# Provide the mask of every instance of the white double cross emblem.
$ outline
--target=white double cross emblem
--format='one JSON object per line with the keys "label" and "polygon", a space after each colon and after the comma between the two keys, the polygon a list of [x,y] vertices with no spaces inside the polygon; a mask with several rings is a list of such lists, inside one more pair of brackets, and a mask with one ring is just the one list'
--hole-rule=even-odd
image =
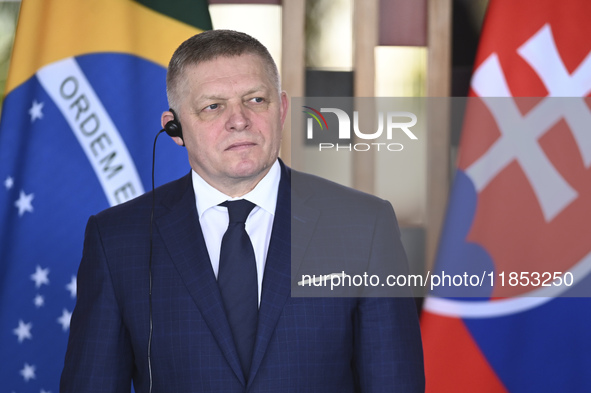
{"label": "white double cross emblem", "polygon": [[[475,72],[472,81],[472,88],[483,100],[488,107],[496,121],[501,135],[482,156],[469,167],[466,171],[479,193],[508,165],[516,159],[534,190],[546,221],[550,222],[563,210],[578,197],[578,193],[562,176],[539,145],[538,140],[558,122],[564,118],[577,144],[585,167],[591,166],[591,113],[583,99],[568,99],[546,98],[523,117],[513,99],[491,97],[512,97],[497,55],[492,53]],[[549,97],[583,97],[591,92],[591,51],[573,73],[569,74],[558,52],[550,26],[547,24],[518,49],[518,53],[536,72],[549,92]]]}

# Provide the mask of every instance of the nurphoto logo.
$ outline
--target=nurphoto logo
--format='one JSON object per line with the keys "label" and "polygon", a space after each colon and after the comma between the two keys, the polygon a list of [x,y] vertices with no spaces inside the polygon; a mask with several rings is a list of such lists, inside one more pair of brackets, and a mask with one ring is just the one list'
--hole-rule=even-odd
{"label": "nurphoto logo", "polygon": [[[400,135],[400,131],[407,137],[412,140],[418,140],[417,136],[409,129],[417,124],[417,117],[413,112],[399,111],[378,112],[377,121],[377,131],[369,133],[361,132],[359,124],[359,111],[353,111],[353,132],[360,139],[375,142],[363,143],[328,143],[324,142],[318,144],[319,151],[329,150],[364,151],[375,150],[402,151],[404,147],[400,142],[392,142],[393,137]],[[350,117],[344,110],[336,108],[320,108],[320,111],[309,106],[302,106],[305,108],[304,113],[310,116],[307,120],[306,138],[313,141],[315,124],[317,124],[317,132],[329,132],[329,128],[328,123],[323,113],[331,113],[335,115],[338,122],[338,140],[351,140],[351,122]],[[384,127],[386,131],[386,138],[387,142],[377,142],[384,132]]]}

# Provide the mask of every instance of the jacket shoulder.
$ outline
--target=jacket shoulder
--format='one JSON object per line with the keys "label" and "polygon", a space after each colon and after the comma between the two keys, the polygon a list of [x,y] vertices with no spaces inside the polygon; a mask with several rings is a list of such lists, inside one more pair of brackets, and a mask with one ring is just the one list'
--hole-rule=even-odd
{"label": "jacket shoulder", "polygon": [[291,172],[291,179],[292,193],[303,200],[306,200],[308,204],[314,204],[318,207],[338,207],[349,206],[357,208],[366,207],[378,208],[391,204],[387,201],[378,197],[337,183],[317,176],[297,171],[292,169]]}
{"label": "jacket shoulder", "polygon": [[149,191],[133,199],[123,203],[106,209],[95,215],[96,220],[100,223],[117,222],[126,222],[130,223],[138,220],[142,222],[150,219],[150,215],[153,203],[155,207],[155,216],[163,206],[168,206],[180,199],[192,184],[191,175],[190,173],[181,178],[170,182],[158,187],[154,190]]}

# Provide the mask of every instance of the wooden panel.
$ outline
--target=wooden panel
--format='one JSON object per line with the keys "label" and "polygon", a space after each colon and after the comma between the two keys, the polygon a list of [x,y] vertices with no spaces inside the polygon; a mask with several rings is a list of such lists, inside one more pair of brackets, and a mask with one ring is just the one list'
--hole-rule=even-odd
{"label": "wooden panel", "polygon": [[451,61],[451,0],[428,0],[428,79],[427,94],[431,97],[448,97],[450,93]]}
{"label": "wooden panel", "polygon": [[354,84],[355,97],[374,97],[375,70],[374,49],[377,44],[378,34],[378,4],[379,0],[354,0],[353,25],[353,61],[355,77]]}
{"label": "wooden panel", "polygon": [[[304,33],[305,25],[305,0],[284,0],[282,11],[282,88],[287,92],[289,97],[303,97],[305,94],[304,88],[305,84],[305,62],[304,51],[305,37]],[[292,145],[291,142],[291,101],[284,127],[280,156],[287,165],[291,164]],[[294,148],[300,145],[295,144]]]}
{"label": "wooden panel", "polygon": [[[374,51],[378,41],[378,16],[379,0],[354,0],[353,25],[353,54],[354,76],[354,91],[355,97],[375,97],[375,60]],[[364,192],[373,193],[375,187],[374,154],[371,150],[362,154],[353,154],[352,167],[352,183],[353,187]],[[363,142],[355,137],[353,143]]]}
{"label": "wooden panel", "polygon": [[[449,106],[445,106],[440,102],[431,106],[428,111],[429,121],[427,176],[427,228],[426,251],[426,269],[432,269],[435,258],[445,212],[449,190],[450,120]],[[449,97],[450,92],[451,66],[451,0],[428,0],[428,70],[427,91],[428,97]]]}

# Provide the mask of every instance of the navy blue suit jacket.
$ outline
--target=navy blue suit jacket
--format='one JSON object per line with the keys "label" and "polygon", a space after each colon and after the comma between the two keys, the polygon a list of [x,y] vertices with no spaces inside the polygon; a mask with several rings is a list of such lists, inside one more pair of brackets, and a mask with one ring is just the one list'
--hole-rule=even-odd
{"label": "navy blue suit jacket", "polygon": [[[424,388],[422,349],[416,310],[412,298],[298,298],[290,296],[293,257],[295,269],[305,261],[320,258],[327,242],[338,242],[341,255],[327,255],[336,260],[352,258],[400,258],[406,263],[393,210],[389,203],[312,176],[296,173],[283,165],[277,205],[264,275],[256,341],[249,376],[243,376],[199,223],[190,174],[156,189],[152,266],[153,288],[152,297],[153,333],[151,359],[154,392],[339,392],[422,392]],[[61,382],[61,392],[129,392],[132,379],[136,392],[147,392],[149,384],[148,356],[149,318],[149,235],[152,194],[148,193],[132,201],[106,210],[88,220],[83,255],[78,275],[78,299],[71,321],[69,342]],[[292,174],[298,178],[299,189],[292,189]],[[362,205],[364,212],[355,215],[356,207]]]}

